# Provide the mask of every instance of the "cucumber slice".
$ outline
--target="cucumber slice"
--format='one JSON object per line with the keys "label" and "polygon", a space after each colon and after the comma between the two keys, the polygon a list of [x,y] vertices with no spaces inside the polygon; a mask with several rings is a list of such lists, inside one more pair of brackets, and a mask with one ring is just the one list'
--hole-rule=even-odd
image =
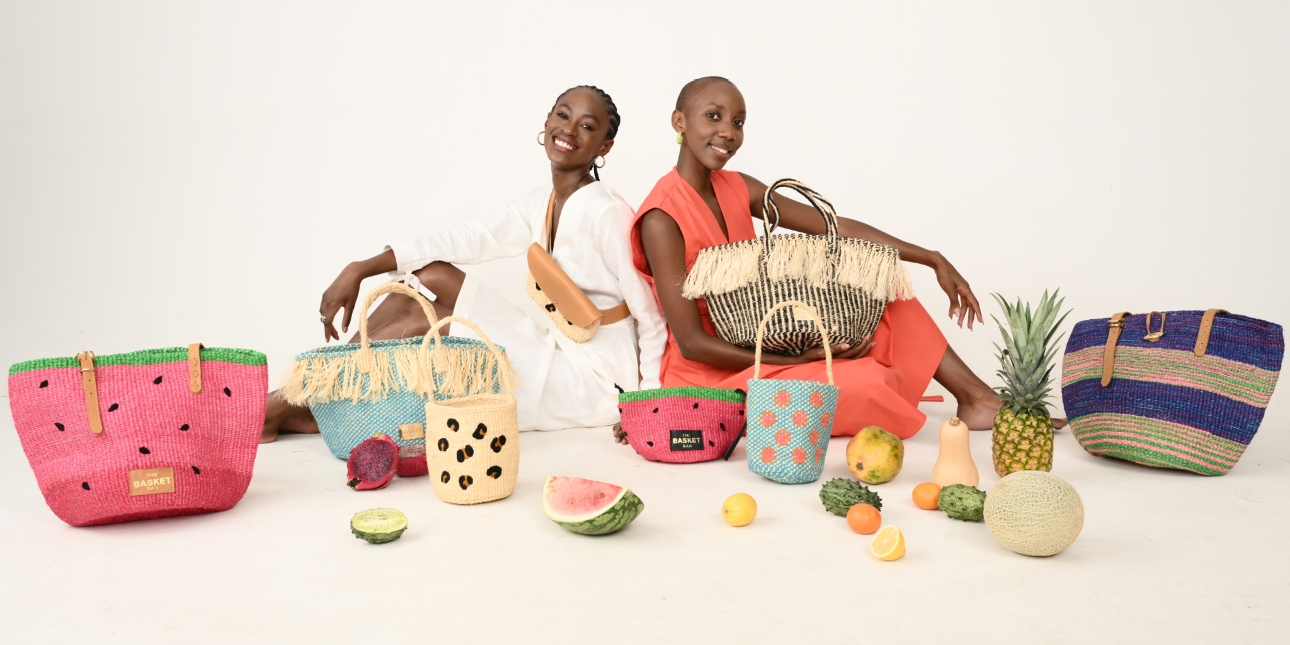
{"label": "cucumber slice", "polygon": [[351,520],[351,529],[356,538],[364,539],[370,543],[377,544],[390,542],[399,538],[408,527],[408,520],[402,512],[391,508],[375,508],[356,513]]}

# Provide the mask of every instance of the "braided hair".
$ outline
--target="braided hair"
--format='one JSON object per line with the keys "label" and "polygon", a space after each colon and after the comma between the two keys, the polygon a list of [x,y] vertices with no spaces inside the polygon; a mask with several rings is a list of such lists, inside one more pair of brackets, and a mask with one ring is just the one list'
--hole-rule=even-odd
{"label": "braided hair", "polygon": [[[609,123],[606,139],[611,140],[615,139],[621,120],[618,110],[610,95],[602,89],[592,85],[581,85],[570,88],[557,97],[557,101],[570,92],[577,89],[585,89],[596,93],[602,100],[608,114]],[[598,171],[593,162],[589,169],[598,182],[600,179]]]}

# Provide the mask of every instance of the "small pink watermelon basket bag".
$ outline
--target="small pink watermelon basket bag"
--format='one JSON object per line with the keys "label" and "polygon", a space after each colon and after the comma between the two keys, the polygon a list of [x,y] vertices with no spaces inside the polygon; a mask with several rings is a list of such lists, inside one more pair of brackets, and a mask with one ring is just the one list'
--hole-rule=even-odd
{"label": "small pink watermelon basket bag", "polygon": [[205,348],[196,343],[188,348],[155,349],[100,357],[86,351],[75,357],[32,360],[10,366],[8,384],[10,405],[19,438],[47,504],[59,518],[76,527],[227,510],[239,501],[249,486],[264,416],[267,387],[267,362],[263,353],[240,349]]}

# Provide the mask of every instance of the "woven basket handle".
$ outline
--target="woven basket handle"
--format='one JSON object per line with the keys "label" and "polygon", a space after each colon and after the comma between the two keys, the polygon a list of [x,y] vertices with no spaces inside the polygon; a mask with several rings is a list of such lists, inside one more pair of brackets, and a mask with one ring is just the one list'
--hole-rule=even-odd
{"label": "woven basket handle", "polygon": [[[368,332],[368,311],[376,299],[382,295],[389,293],[398,293],[409,297],[420,305],[429,322],[434,325],[438,319],[432,304],[420,296],[417,292],[407,285],[397,282],[387,282],[372,290],[365,299],[360,312],[359,321],[360,348],[356,356],[358,370],[363,373],[369,373],[374,365],[374,359],[370,345],[370,338]],[[428,347],[429,333],[422,343],[422,349]]]}
{"label": "woven basket handle", "polygon": [[835,210],[831,204],[817,192],[798,181],[793,179],[785,178],[773,182],[767,189],[763,196],[763,215],[765,223],[765,237],[769,238],[778,227],[780,222],[780,215],[779,208],[772,198],[774,191],[780,188],[790,188],[804,196],[821,215],[825,222],[826,235],[830,240],[831,250],[836,243],[837,231],[837,218]]}
{"label": "woven basket handle", "polygon": [[832,363],[831,343],[827,332],[820,319],[820,315],[817,309],[803,302],[790,300],[779,303],[770,309],[765,315],[759,324],[755,347],[754,379],[760,379],[760,374],[762,347],[766,326],[777,311],[786,307],[793,306],[807,310],[812,314],[812,318],[821,333],[825,352],[827,378],[830,385],[835,385]]}
{"label": "woven basket handle", "polygon": [[[455,316],[450,316],[435,322],[427,333],[427,339],[433,338],[437,351],[442,351],[442,342],[441,337],[437,332],[443,326],[454,323],[463,324],[475,332],[486,346],[497,361],[500,381],[503,389],[507,395],[513,396],[516,383],[513,369],[506,354],[501,351],[475,323],[463,317]],[[429,386],[432,400],[435,387],[432,377]]]}

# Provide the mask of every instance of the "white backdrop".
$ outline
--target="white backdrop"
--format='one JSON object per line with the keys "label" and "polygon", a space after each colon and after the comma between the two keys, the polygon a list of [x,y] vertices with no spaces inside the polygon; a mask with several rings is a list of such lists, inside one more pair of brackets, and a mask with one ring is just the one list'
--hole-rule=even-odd
{"label": "white backdrop", "polygon": [[[0,272],[0,364],[91,349],[101,354],[194,342],[265,350],[275,383],[292,354],[322,341],[316,310],[321,292],[346,262],[377,253],[385,242],[495,213],[505,201],[549,176],[535,136],[553,99],[568,86],[590,82],[609,91],[620,107],[624,123],[603,177],[635,203],[676,160],[669,114],[680,85],[697,75],[724,74],[739,84],[750,106],[745,147],[730,166],[768,181],[785,175],[801,179],[832,199],[842,213],[946,254],[971,282],[990,313],[989,291],[1035,300],[1045,288],[1061,287],[1076,320],[1120,311],[1217,307],[1285,323],[1290,312],[1281,284],[1290,272],[1284,245],[1290,234],[1290,6],[1283,3],[1106,2],[986,3],[639,3],[0,2]],[[919,293],[967,362],[993,382],[995,330],[958,331],[943,318],[946,302],[928,270],[914,269]],[[480,276],[519,299],[518,261],[478,268]]]}

